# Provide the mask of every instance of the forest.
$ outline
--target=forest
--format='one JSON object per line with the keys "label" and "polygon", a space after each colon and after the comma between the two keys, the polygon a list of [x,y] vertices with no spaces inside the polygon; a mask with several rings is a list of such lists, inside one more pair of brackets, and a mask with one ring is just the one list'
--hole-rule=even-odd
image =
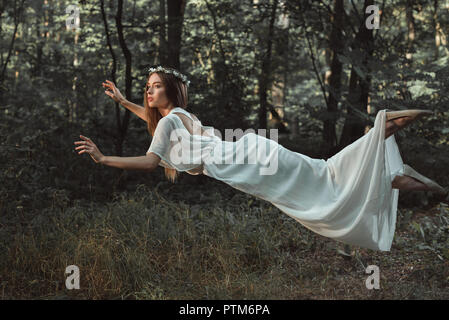
{"label": "forest", "polygon": [[[0,0],[0,299],[109,299],[166,300],[189,299],[374,300],[449,299],[449,204],[433,192],[400,190],[394,239],[391,251],[381,252],[339,242],[314,233],[269,203],[204,175],[190,175],[182,171],[177,182],[168,181],[161,166],[151,172],[113,168],[95,163],[87,154],[78,155],[73,145],[80,135],[90,137],[106,156],[143,157],[152,141],[146,122],[106,94],[102,82],[113,81],[128,101],[143,107],[148,67],[161,65],[176,68],[190,79],[187,110],[197,116],[201,122],[222,132],[226,129],[277,129],[279,145],[315,159],[328,159],[364,135],[372,128],[379,110],[429,109],[434,113],[395,133],[403,161],[444,187],[449,186],[449,0],[441,0],[137,0]],[[79,288],[69,288],[67,267],[76,266],[79,273]],[[380,288],[368,287],[369,266],[378,266]]]}

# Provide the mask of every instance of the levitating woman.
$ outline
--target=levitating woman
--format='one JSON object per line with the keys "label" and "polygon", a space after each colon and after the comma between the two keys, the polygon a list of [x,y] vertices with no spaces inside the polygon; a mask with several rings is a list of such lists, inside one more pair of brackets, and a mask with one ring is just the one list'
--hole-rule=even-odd
{"label": "levitating woman", "polygon": [[83,141],[77,141],[79,154],[88,153],[95,162],[123,169],[152,171],[159,165],[165,168],[165,175],[173,182],[180,171],[194,175],[203,174],[224,182],[237,189],[268,201],[312,231],[341,242],[382,251],[390,251],[395,230],[399,190],[423,190],[447,195],[447,191],[435,182],[425,177],[403,163],[393,134],[418,118],[433,113],[428,110],[410,110],[389,112],[385,109],[378,112],[373,127],[363,136],[327,160],[312,158],[285,148],[273,140],[254,133],[246,133],[237,142],[220,139],[213,127],[203,125],[199,119],[187,110],[187,89],[189,82],[185,76],[172,68],[150,68],[146,83],[143,108],[126,100],[112,82],[107,80],[103,85],[106,89],[105,93],[147,122],[148,130],[153,138],[145,157],[124,157],[104,156],[91,139],[80,135]]}

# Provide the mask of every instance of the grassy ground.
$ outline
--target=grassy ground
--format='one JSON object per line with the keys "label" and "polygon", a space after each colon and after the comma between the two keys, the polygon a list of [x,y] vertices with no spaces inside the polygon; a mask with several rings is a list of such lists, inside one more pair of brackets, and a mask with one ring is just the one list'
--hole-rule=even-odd
{"label": "grassy ground", "polygon": [[[0,232],[0,295],[2,299],[255,299],[449,299],[449,288],[449,208],[438,203],[430,203],[426,210],[399,209],[397,229],[391,252],[380,252],[351,246],[350,256],[342,255],[343,244],[313,233],[268,203],[230,188],[222,183],[212,181],[192,188],[186,193],[183,186],[162,181],[155,187],[140,186],[131,196],[124,192],[111,203],[100,205],[90,202],[76,202],[71,207],[59,206],[57,197],[53,207],[32,215],[26,215],[21,211],[2,216]],[[65,286],[65,267],[76,264],[80,271],[80,290],[68,290]],[[380,289],[367,289],[365,283],[368,275],[365,270],[368,265],[378,265],[380,272]]]}

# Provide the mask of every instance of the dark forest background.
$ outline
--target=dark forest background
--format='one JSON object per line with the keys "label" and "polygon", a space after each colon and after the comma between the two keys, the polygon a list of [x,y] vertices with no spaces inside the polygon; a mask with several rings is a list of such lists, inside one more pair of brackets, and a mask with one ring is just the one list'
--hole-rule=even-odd
{"label": "dark forest background", "polygon": [[[309,1],[269,0],[222,1],[210,0],[58,1],[4,0],[0,2],[0,291],[2,299],[30,298],[215,299],[249,299],[448,298],[449,276],[449,207],[429,192],[400,192],[396,238],[390,254],[343,245],[310,232],[269,204],[207,177],[182,174],[177,184],[168,182],[161,167],[150,173],[123,170],[97,165],[87,154],[77,155],[73,143],[82,134],[91,138],[105,155],[143,156],[152,141],[143,121],[105,95],[101,82],[112,80],[128,100],[143,106],[143,93],[148,67],[161,64],[177,68],[190,79],[188,110],[223,133],[225,128],[279,129],[279,143],[291,150],[325,160],[369,131],[379,110],[430,109],[435,113],[395,134],[404,162],[444,186],[449,186],[449,1],[437,0],[348,1],[344,0]],[[383,290],[365,289],[366,265],[379,264]],[[66,290],[64,268],[74,264],[81,269],[81,290]],[[379,9],[379,28],[368,28],[366,23],[373,23],[371,4]],[[79,12],[79,28],[71,28],[75,23]],[[67,10],[73,4],[78,10]]]}

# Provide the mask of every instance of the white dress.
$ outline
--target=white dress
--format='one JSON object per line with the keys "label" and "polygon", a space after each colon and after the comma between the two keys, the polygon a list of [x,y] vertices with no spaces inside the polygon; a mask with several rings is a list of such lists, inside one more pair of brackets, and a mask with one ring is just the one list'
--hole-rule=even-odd
{"label": "white dress", "polygon": [[[382,251],[389,251],[394,237],[399,190],[392,188],[391,183],[395,176],[403,174],[403,162],[394,135],[385,140],[386,110],[380,110],[377,114],[373,127],[363,136],[328,159],[315,159],[287,149],[273,140],[254,133],[246,133],[237,141],[223,141],[210,126],[205,126],[193,119],[189,112],[177,106],[160,120],[147,153],[152,152],[158,155],[161,159],[160,165],[193,174],[201,173],[224,182],[237,189],[268,201],[307,228],[321,235],[345,243]],[[207,137],[194,129],[193,136],[189,133],[175,112],[183,113],[207,132]]]}

